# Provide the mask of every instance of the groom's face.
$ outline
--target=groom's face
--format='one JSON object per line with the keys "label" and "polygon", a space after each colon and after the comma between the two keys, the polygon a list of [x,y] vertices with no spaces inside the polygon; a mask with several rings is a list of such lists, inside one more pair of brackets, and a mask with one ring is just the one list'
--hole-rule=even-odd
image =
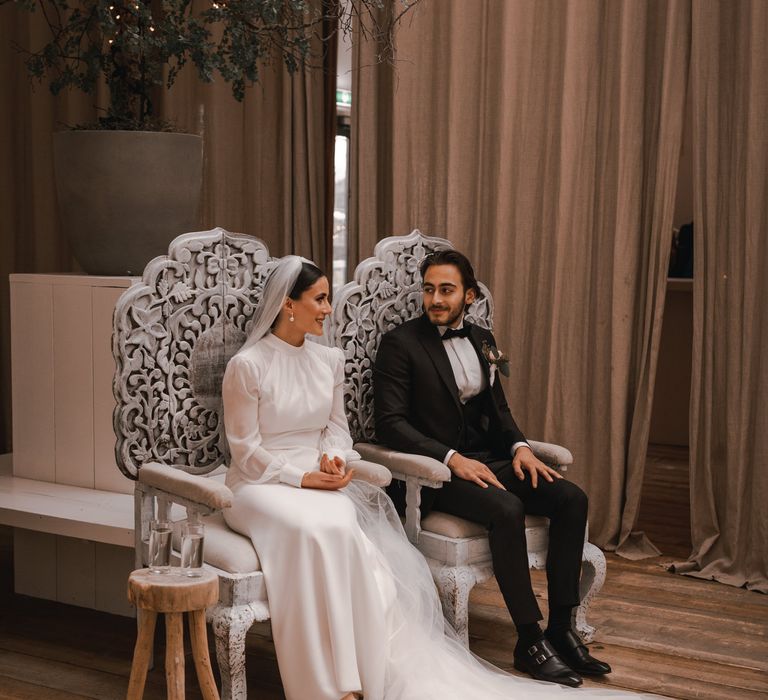
{"label": "groom's face", "polygon": [[466,305],[470,304],[474,301],[475,295],[473,290],[465,291],[461,274],[458,268],[450,263],[443,265],[432,265],[426,270],[423,285],[423,305],[429,319],[434,325],[456,327],[461,319]]}

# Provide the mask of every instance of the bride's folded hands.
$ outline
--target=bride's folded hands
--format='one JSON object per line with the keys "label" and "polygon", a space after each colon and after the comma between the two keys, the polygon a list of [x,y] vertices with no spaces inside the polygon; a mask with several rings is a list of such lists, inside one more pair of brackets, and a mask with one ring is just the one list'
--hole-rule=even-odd
{"label": "bride's folded hands", "polygon": [[321,457],[319,465],[320,467],[320,471],[329,474],[343,476],[346,468],[345,461],[340,457],[336,456],[332,460],[328,458],[327,454],[323,453]]}
{"label": "bride's folded hands", "polygon": [[340,489],[348,485],[354,476],[355,469],[349,469],[344,475],[327,473],[320,471],[314,471],[305,473],[300,484],[302,488],[310,488],[326,490],[335,490]]}

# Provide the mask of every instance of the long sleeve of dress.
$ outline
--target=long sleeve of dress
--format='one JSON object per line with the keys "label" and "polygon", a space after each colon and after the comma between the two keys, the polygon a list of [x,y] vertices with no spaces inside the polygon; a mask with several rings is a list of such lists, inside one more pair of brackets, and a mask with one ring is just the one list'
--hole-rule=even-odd
{"label": "long sleeve of dress", "polygon": [[361,455],[353,449],[353,443],[349,430],[344,407],[343,387],[344,377],[344,355],[340,349],[336,348],[332,352],[332,364],[334,372],[334,385],[332,410],[326,427],[322,432],[320,446],[320,453],[326,453],[331,460],[336,456],[340,457],[347,463],[354,460],[361,460]]}
{"label": "long sleeve of dress", "polygon": [[276,457],[262,447],[262,438],[259,426],[259,383],[256,368],[253,363],[239,356],[234,356],[228,364],[223,378],[222,395],[224,406],[224,425],[232,459],[239,465],[242,478],[249,483],[272,483],[281,482],[300,488],[305,471],[287,462],[284,456]]}

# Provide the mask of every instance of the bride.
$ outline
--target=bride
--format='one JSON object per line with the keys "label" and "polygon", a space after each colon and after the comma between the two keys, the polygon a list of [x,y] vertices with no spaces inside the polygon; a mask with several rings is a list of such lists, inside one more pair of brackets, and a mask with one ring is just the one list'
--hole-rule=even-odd
{"label": "bride", "polygon": [[425,559],[407,540],[391,501],[381,488],[353,479],[358,453],[353,450],[343,407],[343,351],[304,341],[307,334],[322,335],[324,319],[331,313],[328,280],[315,265],[294,255],[282,258],[269,276],[247,341],[228,364],[223,380],[224,424],[232,456],[226,480],[234,494],[233,506],[224,513],[230,528],[250,537],[261,561],[270,604],[272,631],[285,693],[288,700],[431,700],[541,699],[560,698],[576,692],[581,699],[623,697],[629,694],[609,690],[573,689],[509,675],[467,652],[443,617],[439,599]]}

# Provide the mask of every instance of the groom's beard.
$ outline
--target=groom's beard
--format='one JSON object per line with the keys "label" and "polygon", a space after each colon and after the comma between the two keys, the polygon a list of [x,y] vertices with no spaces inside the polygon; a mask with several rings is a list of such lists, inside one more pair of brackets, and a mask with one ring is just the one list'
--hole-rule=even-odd
{"label": "groom's beard", "polygon": [[434,306],[425,309],[428,317],[431,323],[436,326],[442,326],[449,327],[454,325],[458,319],[460,319],[464,313],[466,304],[462,301],[461,303],[455,311],[442,318],[438,321],[433,316],[433,310],[437,309],[450,311],[450,308],[445,306]]}

